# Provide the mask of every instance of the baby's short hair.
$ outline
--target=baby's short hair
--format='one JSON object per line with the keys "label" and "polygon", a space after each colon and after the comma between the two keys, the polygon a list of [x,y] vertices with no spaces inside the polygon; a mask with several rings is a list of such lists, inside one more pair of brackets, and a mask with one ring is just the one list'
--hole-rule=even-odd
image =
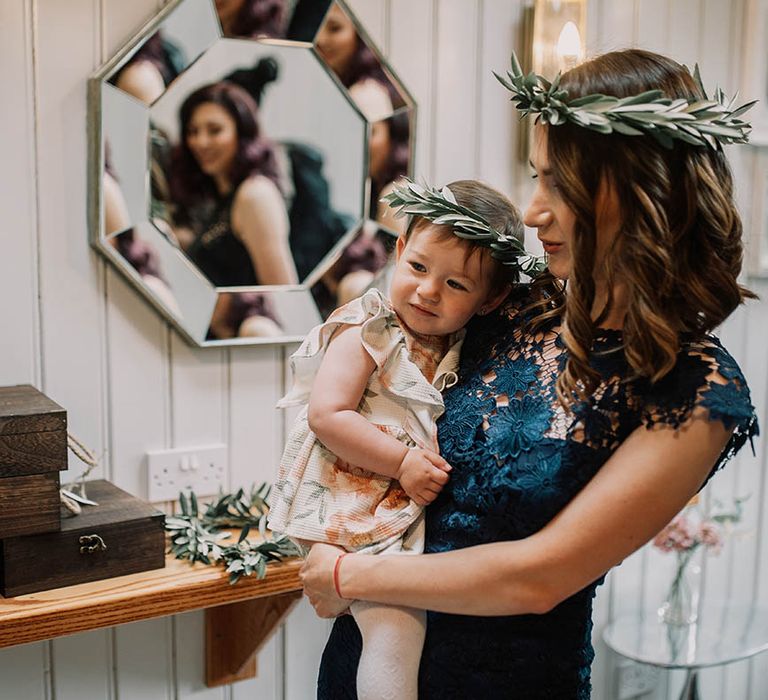
{"label": "baby's short hair", "polygon": [[[515,237],[522,245],[524,228],[520,211],[503,193],[477,180],[458,180],[447,185],[459,205],[470,209],[487,221],[490,226],[503,235]],[[458,237],[454,237],[465,244],[469,255],[478,250],[489,258],[493,263],[492,289],[497,290],[507,285],[519,283],[519,271],[513,267],[504,264],[491,256],[491,249],[479,241]],[[410,220],[404,235],[407,241],[412,232],[417,231],[428,226],[435,226],[443,231],[446,238],[454,236],[452,228],[448,225],[437,225],[422,216],[414,215]]]}

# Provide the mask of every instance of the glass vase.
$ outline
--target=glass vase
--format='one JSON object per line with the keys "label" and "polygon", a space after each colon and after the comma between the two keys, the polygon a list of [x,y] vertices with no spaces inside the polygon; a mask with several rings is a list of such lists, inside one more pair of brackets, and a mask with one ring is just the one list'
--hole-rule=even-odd
{"label": "glass vase", "polygon": [[666,624],[676,626],[689,625],[697,621],[700,596],[701,572],[701,562],[695,548],[677,553],[677,567],[666,596],[665,600],[658,610],[659,618]]}

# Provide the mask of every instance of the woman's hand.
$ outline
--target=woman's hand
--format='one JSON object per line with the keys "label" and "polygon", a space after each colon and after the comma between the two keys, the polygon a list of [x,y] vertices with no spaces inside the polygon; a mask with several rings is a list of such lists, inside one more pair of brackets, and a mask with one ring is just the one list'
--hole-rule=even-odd
{"label": "woman's hand", "polygon": [[338,616],[349,607],[350,601],[339,597],[336,592],[334,582],[334,570],[338,557],[346,552],[341,549],[332,545],[322,544],[313,544],[300,572],[300,577],[304,586],[304,591],[318,616],[324,618],[333,618]]}

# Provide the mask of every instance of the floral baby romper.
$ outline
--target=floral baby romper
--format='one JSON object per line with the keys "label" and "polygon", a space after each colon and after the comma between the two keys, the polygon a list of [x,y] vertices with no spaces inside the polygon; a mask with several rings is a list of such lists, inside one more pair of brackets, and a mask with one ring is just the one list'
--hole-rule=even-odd
{"label": "floral baby romper", "polygon": [[[332,313],[326,322],[314,328],[291,359],[294,382],[292,389],[279,403],[279,407],[307,404],[315,377],[333,334],[343,325],[360,325],[362,343],[376,365],[357,410],[378,428],[407,445],[438,451],[436,419],[445,411],[441,391],[455,383],[463,330],[449,336],[447,353],[443,356],[444,343],[431,344],[422,337],[414,338],[401,325],[389,303],[378,290],[373,289]],[[305,405],[291,431],[282,457],[268,520],[272,530],[298,539],[335,544],[351,551],[421,551],[423,540],[422,508],[411,501],[397,481],[348,464],[325,448],[309,427]],[[408,543],[403,546],[406,530]]]}

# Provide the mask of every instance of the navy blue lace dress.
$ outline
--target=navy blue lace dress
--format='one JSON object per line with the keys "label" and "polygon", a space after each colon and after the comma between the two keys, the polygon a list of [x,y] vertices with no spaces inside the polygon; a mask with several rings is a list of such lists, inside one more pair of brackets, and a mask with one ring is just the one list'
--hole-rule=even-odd
{"label": "navy blue lace dress", "polygon": [[[662,424],[676,430],[698,405],[707,409],[709,420],[719,420],[735,432],[712,471],[719,469],[758,429],[745,378],[734,360],[713,336],[684,342],[674,369],[657,384],[629,378],[619,331],[604,331],[594,340],[593,365],[604,380],[589,402],[567,414],[556,401],[555,382],[566,356],[556,320],[536,334],[522,332],[522,310],[531,299],[523,288],[501,313],[474,320],[463,349],[459,383],[445,394],[446,411],[439,424],[440,451],[453,467],[450,481],[427,511],[427,552],[441,552],[488,542],[522,539],[540,530],[580,491],[630,433],[639,427]],[[420,699],[429,700],[519,698],[523,700],[586,700],[590,695],[592,601],[601,578],[544,615],[477,617],[430,612],[420,671]],[[353,618],[346,616],[337,619],[323,657],[317,691],[321,700],[355,699],[355,677],[361,642]]]}

